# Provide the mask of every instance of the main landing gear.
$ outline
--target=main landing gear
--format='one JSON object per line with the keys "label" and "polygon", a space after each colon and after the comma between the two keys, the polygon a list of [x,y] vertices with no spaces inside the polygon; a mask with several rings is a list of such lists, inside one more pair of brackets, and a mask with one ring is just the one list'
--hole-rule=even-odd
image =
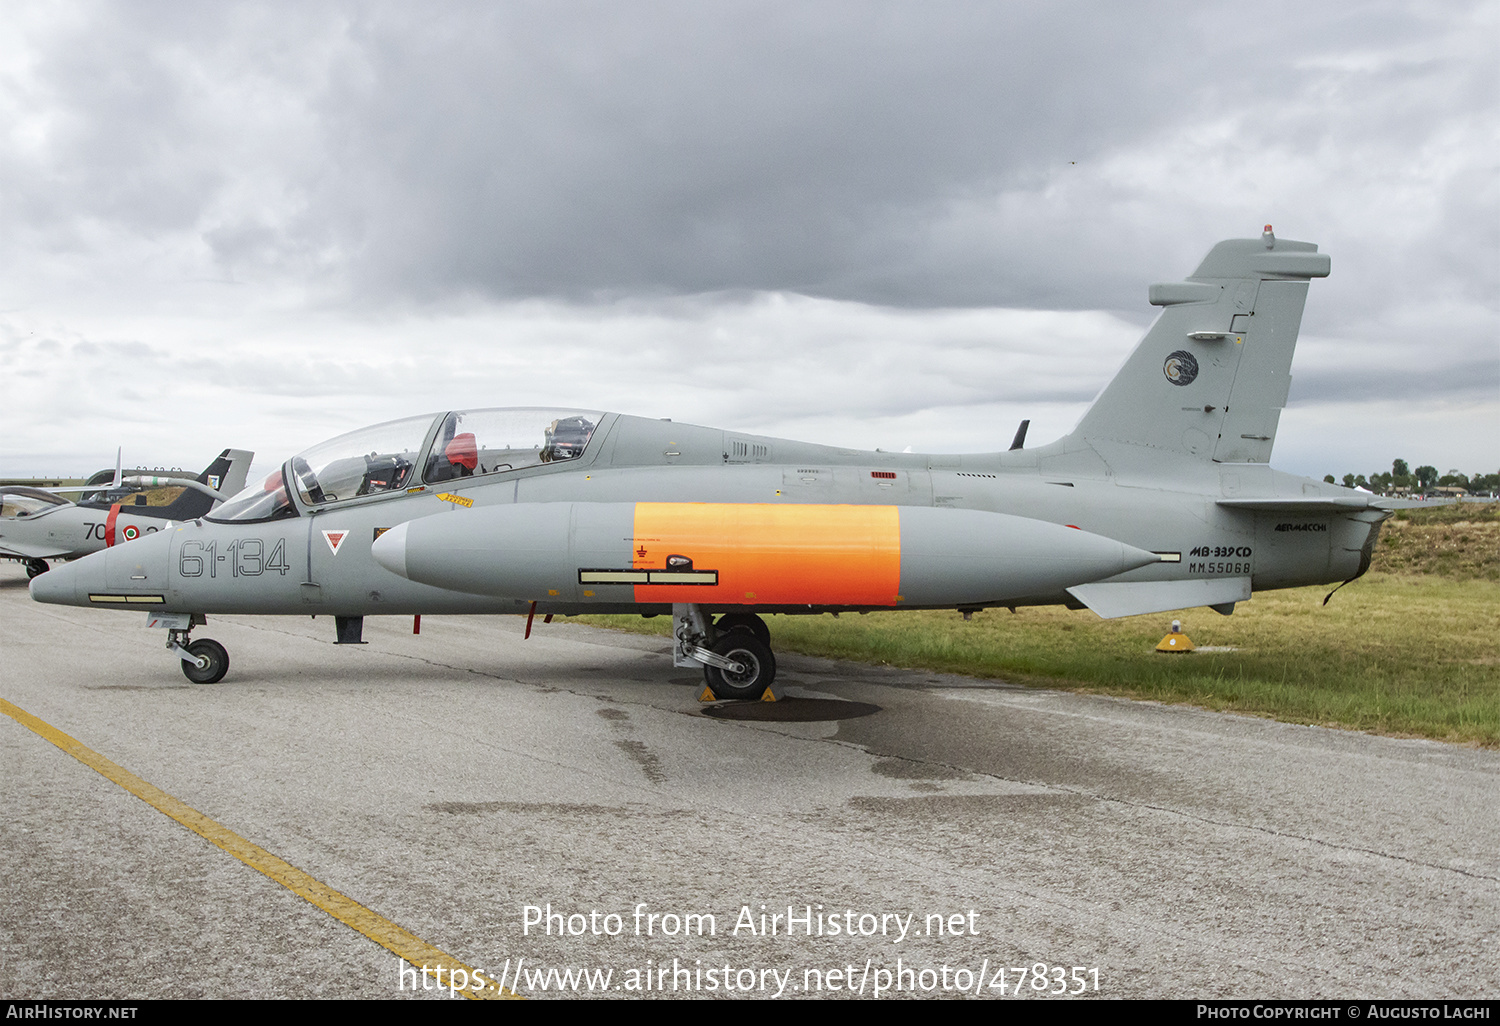
{"label": "main landing gear", "polygon": [[45,560],[33,558],[25,560],[25,566],[28,579],[33,579],[49,570],[49,565]]}
{"label": "main landing gear", "polygon": [[759,699],[774,682],[777,666],[770,644],[769,630],[761,618],[753,614],[725,614],[713,622],[698,604],[674,604],[674,666],[703,666],[706,682],[716,697],[723,699]]}
{"label": "main landing gear", "polygon": [[211,639],[188,640],[193,627],[207,623],[203,614],[164,614],[148,614],[148,627],[164,628],[169,632],[166,647],[181,660],[183,673],[192,683],[213,684],[222,680],[228,670],[229,658],[224,646]]}

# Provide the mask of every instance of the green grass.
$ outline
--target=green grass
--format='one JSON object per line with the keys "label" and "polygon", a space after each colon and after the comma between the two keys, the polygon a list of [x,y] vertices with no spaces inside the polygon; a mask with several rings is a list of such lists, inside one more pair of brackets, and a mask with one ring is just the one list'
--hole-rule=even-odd
{"label": "green grass", "polygon": [[1500,583],[1500,503],[1464,503],[1442,507],[1401,511],[1384,524],[1372,559],[1372,570],[1405,574],[1432,574],[1457,579],[1480,579]]}
{"label": "green grass", "polygon": [[[1382,733],[1500,747],[1500,584],[1482,577],[1372,573],[1339,591],[1327,606],[1321,605],[1329,587],[1261,592],[1226,618],[1205,609],[1181,612],[1185,632],[1197,646],[1232,647],[1236,651],[1162,655],[1153,648],[1170,627],[1171,613],[1104,621],[1090,612],[1050,608],[984,611],[966,623],[957,612],[917,612],[771,617],[769,621],[777,650],[1001,679],[1014,682],[1198,706]],[[647,633],[667,633],[669,618],[580,617],[593,624]]]}

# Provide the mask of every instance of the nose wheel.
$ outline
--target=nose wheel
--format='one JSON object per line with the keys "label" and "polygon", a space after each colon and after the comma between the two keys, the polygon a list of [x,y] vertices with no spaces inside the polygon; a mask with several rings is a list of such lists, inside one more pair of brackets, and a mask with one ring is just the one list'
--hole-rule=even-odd
{"label": "nose wheel", "polygon": [[[215,640],[203,638],[189,642],[188,637],[191,626],[184,628],[171,627],[168,631],[167,648],[180,659],[184,675],[193,683],[212,684],[220,682],[227,672],[229,664],[227,650]],[[190,621],[186,614],[175,614],[185,621]],[[175,615],[166,613],[163,619]]]}
{"label": "nose wheel", "polygon": [[229,661],[227,650],[219,643],[211,639],[199,639],[186,646],[185,650],[194,660],[183,659],[182,668],[185,675],[190,681],[200,684],[212,684],[220,682],[227,672]]}

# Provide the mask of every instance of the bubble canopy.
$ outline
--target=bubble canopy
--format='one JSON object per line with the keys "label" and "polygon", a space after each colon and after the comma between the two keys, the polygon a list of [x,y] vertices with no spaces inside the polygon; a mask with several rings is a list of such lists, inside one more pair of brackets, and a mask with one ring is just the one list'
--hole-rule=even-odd
{"label": "bubble canopy", "polygon": [[57,508],[72,505],[68,501],[56,495],[43,490],[24,486],[7,486],[0,489],[0,518],[9,518],[35,516]]}
{"label": "bubble canopy", "polygon": [[363,428],[321,443],[299,453],[259,483],[247,487],[206,518],[216,522],[250,522],[298,516],[298,505],[314,508],[446,481],[461,484],[463,479],[512,472],[541,465],[577,459],[584,454],[603,412],[548,408],[499,408],[449,412],[403,419]]}

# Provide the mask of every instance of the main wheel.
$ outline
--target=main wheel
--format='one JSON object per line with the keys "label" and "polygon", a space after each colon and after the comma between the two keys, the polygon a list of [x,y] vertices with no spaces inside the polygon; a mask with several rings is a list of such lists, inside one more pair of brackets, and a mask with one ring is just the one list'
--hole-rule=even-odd
{"label": "main wheel", "polygon": [[207,665],[201,669],[194,664],[182,660],[183,673],[191,682],[202,684],[218,683],[227,673],[229,662],[227,651],[222,645],[211,639],[199,639],[186,646],[187,652],[195,657],[207,660]]}
{"label": "main wheel", "polygon": [[715,631],[721,634],[737,630],[750,632],[768,649],[771,642],[770,631],[764,620],[756,614],[742,613],[729,613],[721,616],[714,623]]}
{"label": "main wheel", "polygon": [[776,665],[773,653],[748,630],[735,629],[727,632],[717,639],[711,647],[716,654],[742,664],[744,669],[737,673],[711,666],[705,666],[705,679],[716,697],[723,699],[758,699],[775,679]]}
{"label": "main wheel", "polygon": [[33,579],[49,570],[49,565],[46,561],[39,559],[26,560],[26,572],[29,579]]}

